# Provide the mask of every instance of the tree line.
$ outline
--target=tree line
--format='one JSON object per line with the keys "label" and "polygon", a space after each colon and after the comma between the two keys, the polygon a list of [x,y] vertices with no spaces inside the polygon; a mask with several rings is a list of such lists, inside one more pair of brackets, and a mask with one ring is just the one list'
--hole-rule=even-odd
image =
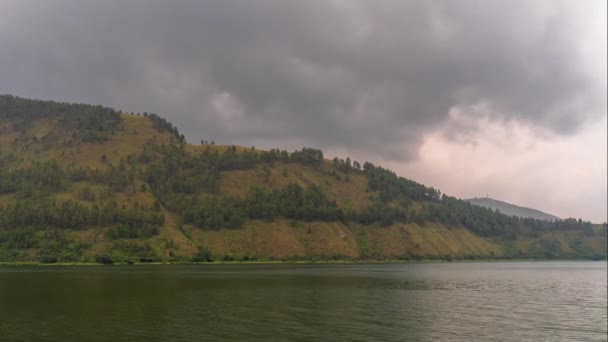
{"label": "tree line", "polygon": [[16,129],[23,132],[36,120],[44,118],[57,118],[61,127],[65,129],[76,129],[78,138],[85,142],[103,142],[108,140],[111,133],[118,125],[121,120],[120,113],[111,108],[97,105],[79,104],[60,102],[26,99],[9,95],[0,95],[0,120],[5,119],[10,119]]}
{"label": "tree line", "polygon": [[105,227],[117,225],[119,229],[134,231],[138,236],[145,235],[154,235],[149,232],[155,232],[158,227],[163,224],[164,218],[163,214],[136,203],[129,207],[119,205],[114,200],[101,204],[84,205],[72,200],[61,201],[46,199],[28,199],[0,205],[0,229],[5,229],[25,227],[32,227],[41,229],[51,227],[78,230],[94,227]]}

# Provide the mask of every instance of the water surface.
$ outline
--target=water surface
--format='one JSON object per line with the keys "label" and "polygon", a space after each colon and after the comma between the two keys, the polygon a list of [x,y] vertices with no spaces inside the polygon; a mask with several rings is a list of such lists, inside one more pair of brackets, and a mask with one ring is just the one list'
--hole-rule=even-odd
{"label": "water surface", "polygon": [[607,262],[513,262],[509,263],[455,263],[344,265],[244,265],[37,267],[0,267],[0,341],[312,341],[523,341],[607,341]]}

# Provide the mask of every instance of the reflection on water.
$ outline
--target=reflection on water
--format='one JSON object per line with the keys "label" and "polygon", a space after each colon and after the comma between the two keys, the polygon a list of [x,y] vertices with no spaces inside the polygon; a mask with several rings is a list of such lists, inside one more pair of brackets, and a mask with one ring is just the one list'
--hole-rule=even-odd
{"label": "reflection on water", "polygon": [[534,263],[472,263],[361,265],[261,265],[46,267],[0,268],[0,340],[39,341],[215,341],[238,340],[260,341],[279,340],[309,341],[314,340],[339,341],[452,341],[591,340],[606,341],[607,305],[606,262],[538,262]]}

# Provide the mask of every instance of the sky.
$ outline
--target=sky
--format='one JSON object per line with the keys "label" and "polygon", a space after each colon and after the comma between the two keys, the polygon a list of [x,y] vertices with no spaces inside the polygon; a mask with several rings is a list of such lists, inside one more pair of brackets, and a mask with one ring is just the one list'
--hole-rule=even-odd
{"label": "sky", "polygon": [[607,218],[607,66],[606,1],[448,0],[368,1],[346,0],[245,0],[171,1],[150,0],[70,1],[22,1],[4,0],[0,2],[0,93],[25,97],[100,104],[131,112],[156,112],[175,124],[191,143],[214,139],[217,143],[293,150],[304,146],[321,148],[327,157],[340,156],[385,166],[404,176],[460,198],[485,196],[545,211],[560,217],[578,217],[600,223]]}

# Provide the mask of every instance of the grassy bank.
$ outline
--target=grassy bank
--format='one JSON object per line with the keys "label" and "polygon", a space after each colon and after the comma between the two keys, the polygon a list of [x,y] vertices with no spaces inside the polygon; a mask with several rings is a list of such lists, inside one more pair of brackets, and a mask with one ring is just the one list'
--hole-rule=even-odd
{"label": "grassy bank", "polygon": [[408,264],[431,263],[491,263],[530,262],[552,262],[575,261],[606,261],[606,259],[601,259],[597,260],[576,258],[544,259],[540,258],[522,259],[494,258],[482,259],[429,259],[407,260],[394,259],[386,260],[266,260],[244,261],[224,261],[202,262],[173,261],[159,262],[116,262],[109,264],[104,264],[93,262],[75,262],[45,263],[33,261],[29,262],[0,262],[0,267],[18,267],[33,266],[52,267],[75,266],[138,266],[161,265],[288,265],[292,264],[297,265],[338,264]]}

